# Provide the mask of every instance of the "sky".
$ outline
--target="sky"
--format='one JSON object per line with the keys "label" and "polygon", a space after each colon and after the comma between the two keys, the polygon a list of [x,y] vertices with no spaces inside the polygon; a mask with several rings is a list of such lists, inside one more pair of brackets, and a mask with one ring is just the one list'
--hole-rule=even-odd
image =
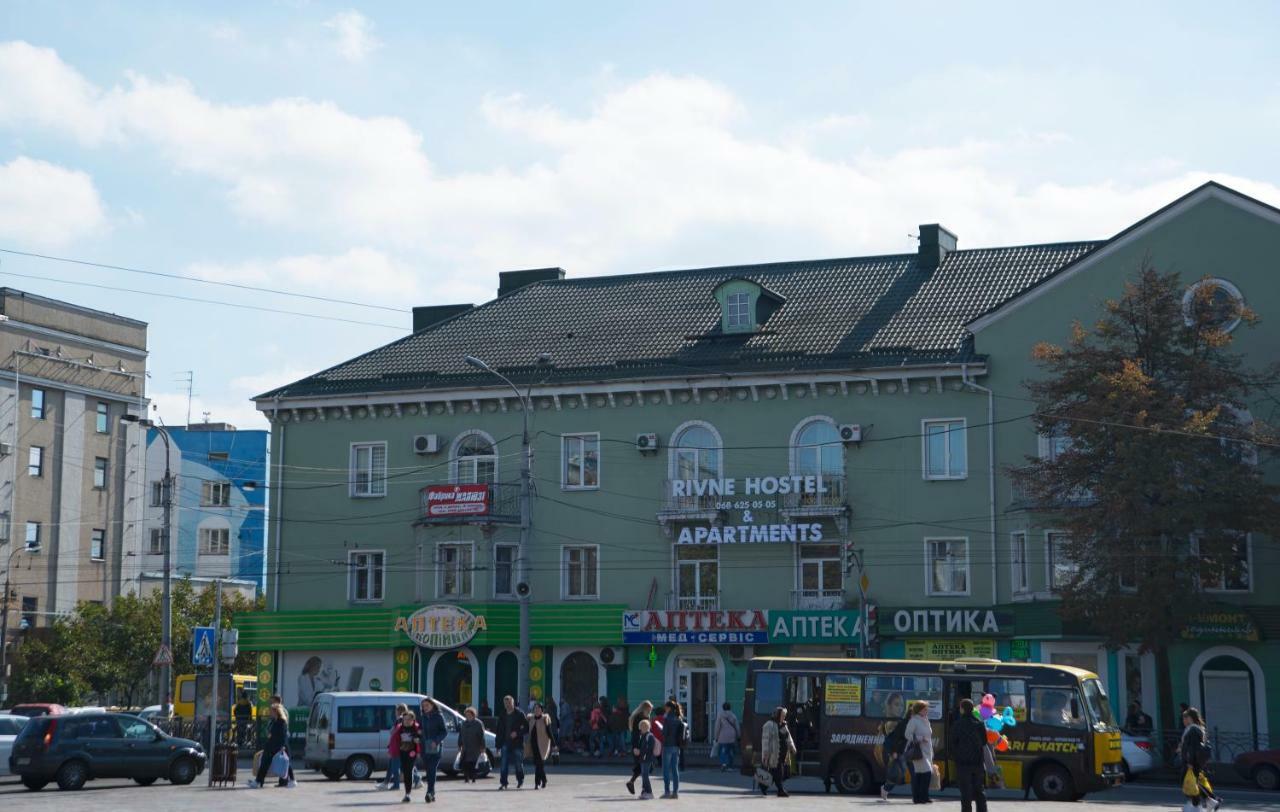
{"label": "sky", "polygon": [[331,3],[285,0],[236,3],[0,2],[0,249],[375,305],[367,308],[0,252],[0,284],[148,321],[150,396],[168,425],[187,422],[187,372],[195,374],[190,416],[265,429],[249,398],[407,334],[413,305],[485,301],[495,296],[499,271],[558,265],[575,277],[714,265],[914,251],[917,224],[941,222],[967,247],[1105,238],[1210,178],[1280,206],[1280,3],[741,2]]}

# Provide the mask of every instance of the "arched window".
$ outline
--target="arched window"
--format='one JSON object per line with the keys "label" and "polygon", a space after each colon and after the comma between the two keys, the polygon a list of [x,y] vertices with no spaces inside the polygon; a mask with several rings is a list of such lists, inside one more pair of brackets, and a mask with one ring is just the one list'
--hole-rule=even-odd
{"label": "arched window", "polygon": [[723,464],[720,436],[708,423],[690,423],[678,430],[672,439],[671,462],[671,478],[683,480],[701,480],[718,479],[722,477]]}
{"label": "arched window", "polygon": [[833,477],[844,476],[843,446],[837,428],[831,421],[824,418],[813,418],[803,423],[794,434],[792,450],[792,467],[794,475]]}
{"label": "arched window", "polygon": [[472,432],[461,437],[455,442],[454,453],[454,481],[460,484],[487,484],[496,482],[497,472],[497,459],[496,448],[491,438],[481,432]]}

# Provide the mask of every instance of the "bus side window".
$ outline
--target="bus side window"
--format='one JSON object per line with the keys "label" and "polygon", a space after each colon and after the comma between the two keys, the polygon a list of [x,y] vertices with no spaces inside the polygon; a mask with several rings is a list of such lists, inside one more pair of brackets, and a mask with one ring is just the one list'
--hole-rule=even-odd
{"label": "bus side window", "polygon": [[1030,695],[1031,704],[1030,717],[1032,722],[1049,726],[1072,729],[1081,729],[1085,727],[1085,721],[1081,712],[1081,707],[1074,688],[1032,688]]}
{"label": "bus side window", "polygon": [[756,674],[755,691],[756,699],[754,712],[766,718],[779,706],[783,704],[783,674],[765,672]]}
{"label": "bus side window", "polygon": [[1015,720],[1019,722],[1027,721],[1027,698],[1025,681],[1018,679],[993,679],[987,681],[987,692],[994,696],[997,711],[1002,712],[1005,707],[1013,708]]}

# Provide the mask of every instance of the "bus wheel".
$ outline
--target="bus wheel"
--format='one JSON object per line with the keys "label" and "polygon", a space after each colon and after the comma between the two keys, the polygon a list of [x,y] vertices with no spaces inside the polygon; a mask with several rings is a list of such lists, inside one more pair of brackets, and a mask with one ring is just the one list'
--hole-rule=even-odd
{"label": "bus wheel", "polygon": [[832,774],[836,787],[841,794],[865,794],[871,791],[872,780],[870,771],[865,761],[855,755],[845,755],[838,760]]}
{"label": "bus wheel", "polygon": [[1068,771],[1059,764],[1047,764],[1038,768],[1034,774],[1032,785],[1033,790],[1038,800],[1045,801],[1070,801],[1076,798],[1072,780]]}

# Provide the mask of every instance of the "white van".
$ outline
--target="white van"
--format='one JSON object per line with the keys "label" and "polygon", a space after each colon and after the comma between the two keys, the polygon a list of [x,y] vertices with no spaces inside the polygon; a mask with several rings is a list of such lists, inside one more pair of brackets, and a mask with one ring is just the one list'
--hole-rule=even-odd
{"label": "white van", "polygon": [[[307,768],[320,770],[329,780],[337,780],[345,774],[350,780],[369,780],[377,772],[387,769],[390,757],[387,749],[390,731],[395,724],[394,709],[396,704],[405,704],[417,714],[424,695],[412,693],[362,692],[323,692],[314,698],[308,717],[304,760]],[[448,733],[442,748],[440,770],[451,775],[457,751],[458,730],[464,718],[445,705],[439,704]],[[486,730],[485,743],[491,762],[496,750],[495,737]]]}

